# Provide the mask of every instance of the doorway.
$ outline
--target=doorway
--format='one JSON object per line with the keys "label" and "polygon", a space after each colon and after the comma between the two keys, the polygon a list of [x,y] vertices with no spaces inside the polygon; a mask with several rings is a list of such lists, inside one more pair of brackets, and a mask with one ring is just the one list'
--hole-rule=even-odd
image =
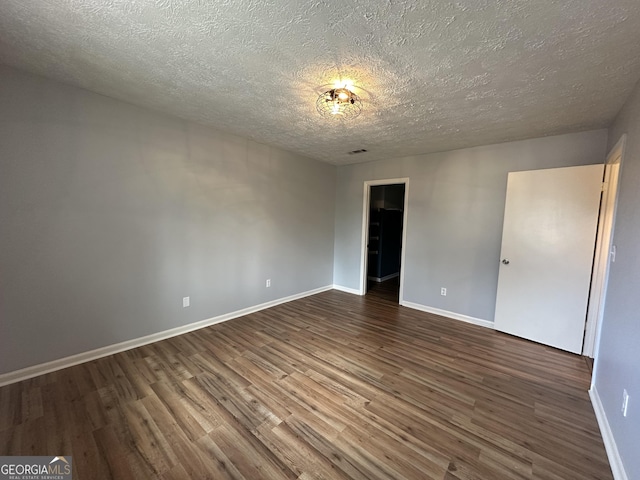
{"label": "doorway", "polygon": [[374,296],[398,304],[402,301],[402,289],[404,254],[404,247],[406,235],[407,201],[408,179],[390,179],[365,182],[365,186],[363,206],[363,241],[361,271],[361,294]]}
{"label": "doorway", "polygon": [[601,321],[604,313],[604,303],[607,286],[610,263],[615,260],[615,248],[611,243],[616,211],[619,175],[626,142],[626,133],[621,138],[608,155],[605,164],[605,169],[603,183],[603,191],[600,209],[600,213],[593,268],[585,330],[585,336],[582,354],[587,357],[592,358],[596,357],[596,347],[599,343],[599,334]]}

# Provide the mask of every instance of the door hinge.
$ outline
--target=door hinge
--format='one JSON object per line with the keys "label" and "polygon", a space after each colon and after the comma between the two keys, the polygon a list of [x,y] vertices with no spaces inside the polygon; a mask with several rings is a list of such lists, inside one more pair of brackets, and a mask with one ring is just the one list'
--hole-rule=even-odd
{"label": "door hinge", "polygon": [[605,192],[607,189],[607,182],[602,182],[601,189],[602,192]]}

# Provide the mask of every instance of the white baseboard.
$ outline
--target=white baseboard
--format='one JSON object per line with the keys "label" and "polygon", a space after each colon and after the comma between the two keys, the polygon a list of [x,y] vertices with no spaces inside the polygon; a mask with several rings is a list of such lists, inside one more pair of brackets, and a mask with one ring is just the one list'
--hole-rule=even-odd
{"label": "white baseboard", "polygon": [[398,272],[391,274],[384,277],[379,277],[367,276],[368,280],[373,281],[378,283],[382,283],[383,282],[399,276]]}
{"label": "white baseboard", "polygon": [[399,303],[403,306],[425,312],[434,314],[469,323],[493,329],[494,327],[494,322],[469,316],[424,305],[406,301]]}
{"label": "white baseboard", "polygon": [[193,323],[111,345],[25,368],[11,372],[0,374],[0,386],[6,385],[83,363],[173,337],[250,314],[262,310],[281,304],[330,290],[335,287],[329,285],[267,302]]}
{"label": "white baseboard", "polygon": [[356,295],[362,295],[362,294],[359,290],[334,284],[333,289],[347,293],[353,294]]}
{"label": "white baseboard", "polygon": [[615,480],[629,480],[625,471],[623,463],[621,458],[603,406],[595,386],[593,384],[589,393],[594,410],[603,440],[609,461],[610,466]]}

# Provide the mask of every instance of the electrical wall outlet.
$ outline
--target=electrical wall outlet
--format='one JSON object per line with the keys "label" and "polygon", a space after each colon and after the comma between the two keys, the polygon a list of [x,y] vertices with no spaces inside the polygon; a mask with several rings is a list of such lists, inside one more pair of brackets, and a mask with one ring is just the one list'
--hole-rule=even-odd
{"label": "electrical wall outlet", "polygon": [[266,282],[266,288],[270,288],[271,284],[271,279],[267,279]]}
{"label": "electrical wall outlet", "polygon": [[446,296],[447,294],[447,288],[443,287],[441,289],[441,296]]}
{"label": "electrical wall outlet", "polygon": [[183,308],[189,307],[190,305],[190,297],[186,296],[188,297],[183,297]]}
{"label": "electrical wall outlet", "polygon": [[625,388],[623,391],[623,399],[622,406],[621,410],[624,417],[626,417],[628,409],[629,401],[630,398]]}

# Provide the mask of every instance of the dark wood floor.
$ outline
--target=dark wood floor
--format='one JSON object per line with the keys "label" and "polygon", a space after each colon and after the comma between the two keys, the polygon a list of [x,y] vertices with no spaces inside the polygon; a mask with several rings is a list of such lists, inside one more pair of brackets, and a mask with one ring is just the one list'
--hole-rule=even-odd
{"label": "dark wood floor", "polygon": [[125,479],[227,479],[325,478],[470,480],[475,479],[611,479],[611,472],[588,395],[589,372],[582,358],[479,327],[400,307],[376,295],[363,297],[330,291],[178,337],[1,388],[0,393],[0,455],[73,455],[74,480]]}
{"label": "dark wood floor", "polygon": [[384,300],[387,300],[392,303],[399,304],[399,276],[382,282],[368,281],[367,290],[367,295],[377,297]]}

